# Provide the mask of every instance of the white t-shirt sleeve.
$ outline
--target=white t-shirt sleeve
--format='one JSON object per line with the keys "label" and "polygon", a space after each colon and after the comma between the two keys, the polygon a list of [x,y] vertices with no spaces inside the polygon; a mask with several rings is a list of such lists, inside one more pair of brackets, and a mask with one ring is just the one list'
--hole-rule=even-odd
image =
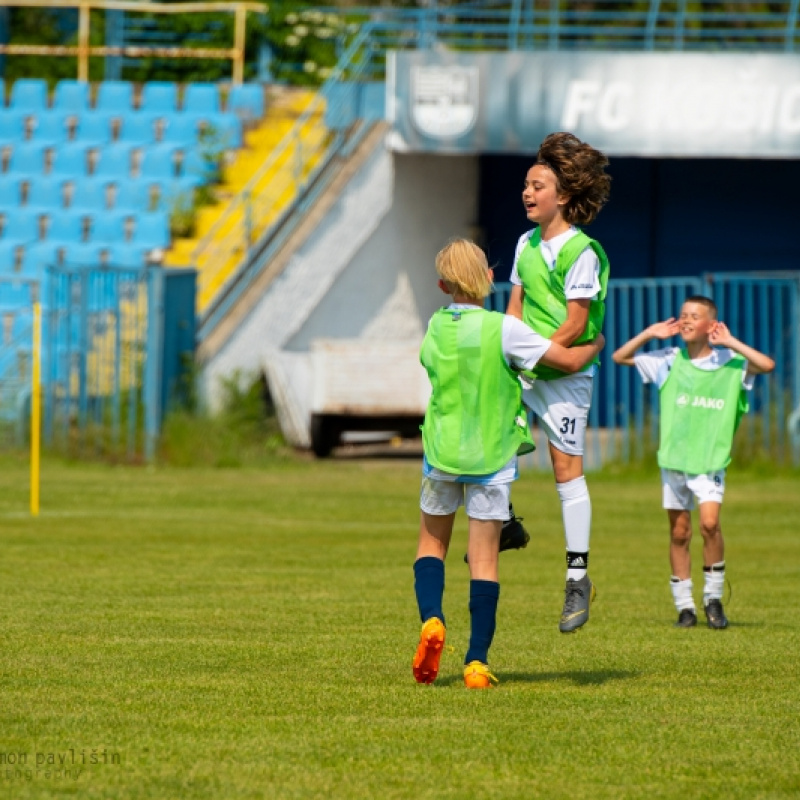
{"label": "white t-shirt sleeve", "polygon": [[518,274],[517,265],[518,261],[523,250],[528,244],[531,237],[535,229],[531,229],[521,236],[518,241],[515,249],[514,262],[510,277],[510,282],[515,285],[521,285],[521,281]]}
{"label": "white t-shirt sleeve", "polygon": [[634,364],[644,383],[654,383],[659,389],[666,380],[672,364],[679,349],[678,347],[670,347],[647,352],[638,353],[634,355]]}
{"label": "white t-shirt sleeve", "polygon": [[532,370],[552,344],[550,340],[536,333],[530,328],[515,317],[504,316],[502,332],[502,348],[507,361],[512,368]]}
{"label": "white t-shirt sleeve", "polygon": [[599,277],[600,265],[599,258],[591,247],[587,247],[580,255],[568,272],[564,283],[565,296],[567,300],[584,299],[594,298],[601,290]]}

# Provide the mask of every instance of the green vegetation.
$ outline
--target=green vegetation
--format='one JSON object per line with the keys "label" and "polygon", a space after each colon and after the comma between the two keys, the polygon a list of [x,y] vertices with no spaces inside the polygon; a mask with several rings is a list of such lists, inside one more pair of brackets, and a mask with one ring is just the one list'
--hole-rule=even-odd
{"label": "green vegetation", "polygon": [[[600,592],[588,627],[572,637],[557,633],[564,565],[560,512],[550,476],[525,474],[515,489],[514,500],[534,538],[526,551],[502,554],[502,598],[491,666],[502,682],[496,690],[470,694],[461,683],[461,663],[468,633],[465,521],[460,517],[448,569],[446,603],[450,646],[436,685],[415,686],[409,668],[419,629],[412,589],[419,472],[417,459],[313,461],[290,455],[257,469],[220,470],[111,467],[44,461],[41,517],[30,520],[27,511],[27,463],[5,456],[0,471],[0,616],[3,693],[0,732],[0,796],[39,798],[69,795],[85,798],[442,798],[781,798],[800,794],[800,693],[794,667],[800,634],[795,598],[800,572],[796,475],[770,478],[733,471],[723,516],[733,594],[727,608],[733,624],[728,631],[676,630],[668,584],[666,525],[655,471],[602,473],[590,477],[595,521],[591,572]],[[695,581],[700,582],[698,542],[694,543]]]}

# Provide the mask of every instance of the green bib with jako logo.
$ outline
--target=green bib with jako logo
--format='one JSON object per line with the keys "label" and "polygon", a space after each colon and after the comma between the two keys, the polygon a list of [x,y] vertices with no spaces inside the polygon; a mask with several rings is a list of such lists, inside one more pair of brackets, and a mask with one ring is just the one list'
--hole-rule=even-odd
{"label": "green bib with jako logo", "polygon": [[692,474],[701,474],[723,469],[730,463],[733,438],[742,416],[748,409],[746,393],[742,383],[742,374],[746,359],[738,355],[717,369],[705,370],[693,365],[686,349],[682,348],[676,356],[666,380],[660,390],[660,443],[658,461],[660,467]]}

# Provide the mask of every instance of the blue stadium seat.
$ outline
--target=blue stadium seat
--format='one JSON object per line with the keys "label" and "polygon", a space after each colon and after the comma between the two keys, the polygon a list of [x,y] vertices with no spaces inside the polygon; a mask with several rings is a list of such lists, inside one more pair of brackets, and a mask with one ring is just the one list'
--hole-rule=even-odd
{"label": "blue stadium seat", "polygon": [[123,143],[118,142],[107,146],[99,151],[99,158],[94,171],[95,176],[100,176],[114,178],[125,178],[131,175],[134,146],[127,142]]}
{"label": "blue stadium seat", "polygon": [[26,120],[27,116],[25,112],[0,107],[0,146],[17,142],[24,139],[26,131]]}
{"label": "blue stadium seat", "polygon": [[21,205],[22,199],[22,185],[25,181],[24,176],[11,174],[7,175],[0,175],[0,208],[7,208]]}
{"label": "blue stadium seat", "polygon": [[144,150],[140,170],[141,177],[148,178],[170,179],[176,176],[176,158],[179,148],[168,143],[150,147]]}
{"label": "blue stadium seat", "polygon": [[39,143],[46,147],[54,148],[59,147],[67,142],[69,137],[69,129],[67,123],[67,117],[61,110],[50,110],[37,115],[33,126],[32,141]]}
{"label": "blue stadium seat", "polygon": [[14,144],[8,166],[7,172],[28,175],[39,175],[44,173],[46,148],[45,146],[37,142],[27,141],[22,141]]}
{"label": "blue stadium seat", "polygon": [[176,83],[160,81],[152,81],[144,84],[139,111],[162,117],[170,117],[178,112],[178,92]]}
{"label": "blue stadium seat", "polygon": [[28,193],[26,207],[42,213],[52,209],[61,209],[65,208],[64,185],[67,180],[66,176],[55,174],[34,176],[29,182]]}
{"label": "blue stadium seat", "polygon": [[199,143],[200,131],[199,124],[201,119],[193,115],[181,114],[176,114],[166,119],[162,140],[165,143],[169,143],[184,149],[195,147]]}
{"label": "blue stadium seat", "polygon": [[138,269],[146,266],[149,249],[140,245],[132,244],[117,244],[109,247],[108,254],[108,263],[114,267],[133,269]]}
{"label": "blue stadium seat", "polygon": [[13,241],[23,244],[31,244],[40,240],[41,228],[40,218],[42,212],[24,207],[5,209],[1,212],[4,217],[1,240],[5,242]]}
{"label": "blue stadium seat", "polygon": [[24,246],[16,242],[0,240],[0,277],[17,271],[21,268],[21,264],[24,257]]}
{"label": "blue stadium seat", "polygon": [[205,118],[213,117],[221,113],[221,106],[219,93],[217,85],[212,83],[191,83],[186,85],[183,100],[182,113],[191,114]]}
{"label": "blue stadium seat", "polygon": [[102,211],[110,208],[109,195],[109,184],[112,182],[105,178],[86,177],[76,181],[70,207],[87,211]]}
{"label": "blue stadium seat", "polygon": [[133,239],[133,243],[149,249],[168,247],[170,243],[169,224],[169,216],[167,212],[152,212],[138,215],[135,220],[135,229]]}
{"label": "blue stadium seat", "polygon": [[197,185],[203,185],[216,178],[216,169],[214,165],[208,161],[199,149],[194,149],[186,153],[182,164],[180,177],[195,181]]}
{"label": "blue stadium seat", "polygon": [[70,115],[82,115],[90,109],[90,87],[88,82],[66,79],[58,82],[55,87],[52,107]]}
{"label": "blue stadium seat", "polygon": [[45,240],[52,243],[75,244],[84,241],[84,233],[86,213],[82,210],[65,209],[49,213],[47,231]]}
{"label": "blue stadium seat", "polygon": [[262,85],[257,83],[247,83],[232,86],[228,98],[228,111],[235,114],[244,122],[250,122],[262,118],[264,114],[264,89]]}
{"label": "blue stadium seat", "polygon": [[0,281],[0,307],[5,308],[17,308],[21,306],[30,305],[31,297],[29,284],[21,281]]}
{"label": "blue stadium seat", "polygon": [[131,217],[131,213],[124,211],[109,211],[92,215],[90,240],[92,243],[108,245],[125,243],[128,239],[128,221]]}
{"label": "blue stadium seat", "polygon": [[63,246],[58,243],[47,241],[41,241],[26,247],[23,262],[23,272],[28,275],[43,271],[49,267],[61,265],[63,257]]}
{"label": "blue stadium seat", "polygon": [[133,110],[133,84],[125,81],[103,81],[99,86],[95,106],[97,110],[108,112],[115,116],[130,114]]}
{"label": "blue stadium seat", "polygon": [[151,196],[151,188],[153,181],[147,178],[130,178],[125,180],[121,179],[116,182],[116,196],[114,206],[114,210],[139,213],[151,210],[152,203]]}
{"label": "blue stadium seat", "polygon": [[47,97],[47,84],[45,80],[36,78],[17,79],[12,87],[9,108],[35,114],[48,108]]}
{"label": "blue stadium seat", "polygon": [[95,268],[101,266],[104,262],[103,255],[108,246],[104,244],[92,243],[76,243],[64,247],[64,266],[68,268]]}
{"label": "blue stadium seat", "polygon": [[104,111],[92,111],[81,114],[78,119],[74,140],[82,142],[91,147],[103,147],[111,143],[113,137],[112,126],[113,115]]}
{"label": "blue stadium seat", "polygon": [[88,146],[81,142],[70,142],[55,151],[51,170],[51,174],[73,179],[78,179],[88,175]]}
{"label": "blue stadium seat", "polygon": [[118,141],[148,146],[157,142],[155,125],[157,117],[147,113],[138,112],[131,113],[122,118]]}
{"label": "blue stadium seat", "polygon": [[216,147],[223,149],[232,149],[241,147],[242,143],[242,122],[238,117],[232,114],[221,114],[208,120],[210,128],[208,136]]}

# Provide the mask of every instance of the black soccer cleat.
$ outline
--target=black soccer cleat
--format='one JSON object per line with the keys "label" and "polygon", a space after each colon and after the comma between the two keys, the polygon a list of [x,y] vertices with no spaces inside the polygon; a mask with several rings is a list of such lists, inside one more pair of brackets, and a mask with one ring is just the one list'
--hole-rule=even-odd
{"label": "black soccer cleat", "polygon": [[[501,529],[499,548],[499,552],[512,549],[522,549],[526,547],[530,540],[530,535],[521,523],[523,518],[517,517],[513,514],[513,508],[510,508],[511,514],[510,519],[504,522]],[[464,562],[468,564],[468,555],[464,554]]]}
{"label": "black soccer cleat", "polygon": [[680,611],[677,622],[675,623],[675,627],[686,628],[695,627],[697,624],[697,616],[695,610],[687,608]]}
{"label": "black soccer cleat", "polygon": [[728,621],[723,609],[722,602],[718,599],[712,599],[704,607],[708,627],[712,629],[724,629],[728,627]]}

